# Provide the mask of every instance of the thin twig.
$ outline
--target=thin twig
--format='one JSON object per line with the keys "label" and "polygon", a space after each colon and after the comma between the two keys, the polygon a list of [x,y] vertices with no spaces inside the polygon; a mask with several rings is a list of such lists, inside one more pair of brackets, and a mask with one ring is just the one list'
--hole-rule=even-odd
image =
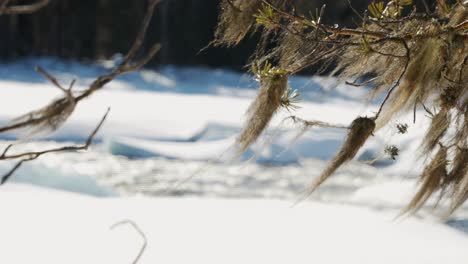
{"label": "thin twig", "polygon": [[138,69],[143,66],[153,58],[160,49],[160,44],[156,44],[152,46],[144,58],[138,62],[132,65],[130,63],[135,57],[137,53],[140,49],[142,45],[148,28],[156,6],[160,3],[160,0],[151,0],[148,7],[147,11],[143,19],[142,26],[136,38],[129,51],[124,58],[124,60],[110,73],[102,76],[96,79],[90,86],[87,90],[80,95],[75,98],[77,102],[88,97],[96,91],[101,89],[108,83],[117,77],[123,74],[134,71]]}
{"label": "thin twig", "polygon": [[383,56],[398,58],[407,58],[406,55],[398,55],[389,53],[385,53],[380,51],[378,51],[373,48],[371,48],[370,51],[373,52],[377,53]]}
{"label": "thin twig", "polygon": [[345,83],[348,85],[358,87],[364,86],[370,83],[371,83],[376,80],[380,78],[379,77],[375,77],[373,78],[372,78],[364,82],[360,83],[352,82],[346,81]]}
{"label": "thin twig", "polygon": [[[153,45],[145,56],[140,60],[132,64],[132,61],[135,57],[139,49],[140,50],[156,6],[161,0],[150,0],[147,11],[144,17],[142,26],[132,46],[121,64],[114,68],[112,72],[99,77],[83,92],[79,95],[75,97],[72,95],[71,91],[74,81],[71,84],[69,89],[67,90],[62,87],[54,77],[49,74],[42,68],[38,67],[36,70],[42,74],[57,87],[66,93],[66,99],[71,103],[77,104],[83,99],[87,98],[95,92],[103,88],[107,84],[119,76],[137,70],[142,67],[150,61],[160,49],[160,44]],[[41,115],[35,116],[0,128],[0,133],[14,130],[42,123],[54,118],[57,115],[62,113],[55,112],[52,112]],[[52,103],[62,102],[58,100]]]}
{"label": "thin twig", "polygon": [[29,14],[34,13],[41,9],[49,4],[50,0],[40,0],[34,3],[26,5],[18,5],[8,6],[9,1],[11,0],[5,0],[0,7],[0,15],[5,14],[9,15],[22,14]]}
{"label": "thin twig", "polygon": [[148,242],[147,238],[145,234],[134,221],[129,220],[125,220],[120,222],[119,222],[111,226],[110,229],[112,230],[120,226],[125,225],[129,225],[135,229],[142,239],[143,242],[141,247],[137,255],[133,261],[132,260],[132,264],[136,264],[141,258],[144,253],[147,246]]}
{"label": "thin twig", "polygon": [[[330,26],[323,24],[318,24],[314,26],[330,34],[340,36],[365,36],[374,39],[387,39],[392,37],[381,32],[367,30],[355,29],[343,28]],[[468,28],[468,21],[464,21],[459,24],[452,27],[448,27],[445,29],[438,32],[434,33],[429,32],[425,34],[418,34],[417,38],[431,38],[449,34],[456,32],[462,31]],[[311,25],[304,22],[309,20],[302,16],[297,15],[292,13],[288,13],[277,6],[273,4],[268,0],[262,0],[262,2],[270,6],[272,9],[285,18],[298,23],[302,24],[306,26],[310,26]],[[414,36],[407,34],[402,38],[408,40],[413,39]],[[403,19],[397,20],[392,20],[396,23],[402,23]],[[404,18],[405,19],[412,19],[412,16]]]}
{"label": "thin twig", "polygon": [[4,158],[7,153],[13,146],[13,144],[11,144],[6,147],[8,148],[5,148],[5,149],[1,156],[0,155],[0,160]]}
{"label": "thin twig", "polygon": [[40,73],[53,84],[59,89],[65,93],[67,93],[67,90],[61,86],[61,85],[56,78],[51,75],[41,67],[39,66],[38,65],[35,69],[36,71]]}
{"label": "thin twig", "polygon": [[424,5],[425,11],[428,15],[429,13],[430,15],[431,11],[428,4],[426,0],[422,0],[423,5]]}
{"label": "thin twig", "polygon": [[69,146],[41,151],[28,152],[19,154],[10,155],[6,155],[11,145],[5,150],[3,155],[0,156],[0,160],[4,160],[21,159],[10,171],[1,178],[0,185],[3,185],[22,165],[25,162],[31,161],[36,159],[43,155],[51,153],[64,152],[72,151],[87,150],[92,143],[95,136],[102,126],[106,119],[109,113],[110,109],[109,107],[97,126],[88,137],[84,145],[78,146]]}
{"label": "thin twig", "polygon": [[425,102],[420,101],[419,102],[423,107],[423,108],[426,112],[427,113],[428,113],[430,117],[433,117],[434,115],[435,114],[431,111],[430,110],[424,103]]}
{"label": "thin twig", "polygon": [[398,79],[394,85],[391,88],[387,94],[385,98],[380,106],[378,111],[376,115],[375,116],[375,120],[378,119],[378,118],[382,111],[384,106],[389,99],[392,94],[396,88],[400,85],[400,83],[408,68],[410,61],[410,50],[407,43],[403,40],[401,42],[404,47],[406,51],[406,59],[404,67]]}
{"label": "thin twig", "polygon": [[[329,33],[337,35],[357,36],[361,36],[363,35],[367,36],[371,38],[384,38],[387,36],[384,34],[379,32],[367,31],[356,29],[339,28],[331,27],[327,25],[323,24],[317,24],[316,26],[322,30]],[[285,17],[289,19],[303,24],[307,19],[307,18],[283,11],[282,9],[273,4],[268,0],[263,0],[261,1],[273,8],[276,12]]]}
{"label": "thin twig", "polygon": [[311,121],[300,118],[296,116],[290,116],[285,119],[285,120],[290,119],[295,123],[300,123],[307,127],[313,127],[330,128],[349,129],[349,127],[344,125],[333,124],[321,121],[317,121],[315,120]]}
{"label": "thin twig", "polygon": [[347,2],[352,11],[362,20],[360,21],[364,21],[364,17],[355,9],[351,2],[351,0],[347,0]]}
{"label": "thin twig", "polygon": [[[144,58],[132,65],[132,62],[142,45],[148,28],[156,6],[161,0],[150,0],[147,11],[144,17],[142,26],[131,48],[125,57],[122,63],[117,66],[111,73],[98,77],[85,91],[78,96],[73,96],[72,89],[76,80],[72,81],[66,90],[58,81],[58,80],[41,67],[37,67],[36,70],[52,83],[52,84],[65,93],[65,97],[57,99],[48,105],[36,111],[31,112],[18,119],[17,122],[0,128],[0,133],[6,132],[31,126],[39,126],[43,125],[50,126],[54,131],[70,116],[78,102],[88,97],[95,92],[120,75],[134,71],[140,68],[149,62],[160,49],[160,45],[156,44],[152,46]],[[108,110],[96,128],[87,139],[85,144],[80,146],[70,146],[42,151],[37,151],[11,155],[6,155],[13,145],[8,146],[0,157],[0,160],[6,160],[21,159],[10,171],[1,178],[0,185],[5,183],[24,163],[36,159],[45,154],[59,152],[85,150],[91,145],[94,137],[103,124],[110,110]],[[10,0],[4,0],[0,6],[0,14],[5,13],[9,14],[28,13],[36,11],[49,3],[49,0],[39,1],[31,5],[15,6],[7,6]]]}

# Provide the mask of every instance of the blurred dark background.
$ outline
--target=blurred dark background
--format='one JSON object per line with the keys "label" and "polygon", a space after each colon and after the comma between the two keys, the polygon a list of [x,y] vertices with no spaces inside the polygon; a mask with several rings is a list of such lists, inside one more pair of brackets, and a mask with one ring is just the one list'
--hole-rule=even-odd
{"label": "blurred dark background", "polygon": [[[47,7],[32,15],[4,15],[0,17],[0,59],[4,61],[30,56],[53,56],[69,59],[90,60],[110,58],[113,54],[126,52],[131,44],[139,28],[146,6],[146,0],[52,0]],[[163,0],[158,7],[150,27],[145,44],[147,48],[156,41],[162,43],[163,48],[150,65],[154,66],[166,64],[181,65],[198,65],[239,69],[246,63],[256,44],[256,35],[245,40],[236,48],[208,48],[202,52],[198,52],[211,42],[217,21],[219,0]],[[326,2],[326,23],[354,26],[356,17],[350,8],[347,0],[294,0],[297,10],[314,10]],[[352,0],[353,6],[360,12],[365,10],[371,0]],[[27,4],[35,1],[29,0],[13,0],[10,4]],[[432,4],[436,1],[426,1]]]}

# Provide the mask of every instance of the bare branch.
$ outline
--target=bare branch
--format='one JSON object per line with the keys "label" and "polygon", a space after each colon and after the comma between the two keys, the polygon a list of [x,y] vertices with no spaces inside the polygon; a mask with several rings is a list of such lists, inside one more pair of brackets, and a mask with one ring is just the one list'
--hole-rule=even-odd
{"label": "bare branch", "polygon": [[352,11],[362,20],[360,21],[364,21],[364,17],[355,9],[351,2],[351,0],[347,0],[347,2]]}
{"label": "bare branch", "polygon": [[392,87],[391,87],[386,96],[381,104],[377,113],[375,116],[375,119],[377,119],[381,113],[383,109],[383,108],[396,88],[399,87],[400,83],[408,68],[410,61],[410,50],[407,43],[403,40],[401,42],[404,47],[406,51],[406,59],[405,64],[401,73],[398,79]]}
{"label": "bare branch", "polygon": [[140,68],[146,64],[150,60],[151,60],[160,49],[160,44],[153,45],[149,51],[143,59],[131,66],[131,61],[134,60],[137,53],[140,49],[142,45],[148,28],[156,6],[161,0],[151,0],[149,4],[148,8],[143,20],[142,27],[129,51],[124,58],[121,64],[120,64],[110,73],[106,75],[100,77],[95,80],[90,86],[87,90],[80,95],[76,97],[76,100],[79,101],[86,98],[96,91],[101,89],[108,83],[117,77],[123,74],[134,71]]}
{"label": "bare branch", "polygon": [[67,90],[61,86],[57,79],[44,70],[42,67],[38,66],[35,69],[36,71],[40,73],[46,78],[59,89],[65,93],[67,93]]}
{"label": "bare branch", "polygon": [[9,145],[0,158],[0,160],[4,160],[21,159],[10,171],[1,178],[0,185],[3,185],[22,165],[25,162],[31,161],[36,159],[43,155],[51,153],[65,152],[72,151],[87,150],[92,143],[93,140],[98,131],[100,130],[108,115],[110,111],[110,107],[106,112],[97,126],[88,137],[84,145],[78,146],[69,146],[41,151],[29,152],[18,154],[11,155],[7,155],[7,152],[11,149],[12,145]]}
{"label": "bare branch", "polygon": [[13,145],[14,144],[9,144],[11,145],[8,145],[6,149],[4,151],[0,157],[0,159],[4,158],[6,154]]}
{"label": "bare branch", "polygon": [[[322,24],[317,24],[316,26],[321,29],[329,33],[337,35],[358,36],[366,36],[372,38],[385,38],[386,36],[385,34],[378,32],[360,30],[360,29],[337,28]],[[270,6],[277,12],[281,15],[293,21],[303,24],[307,19],[304,17],[300,16],[284,11],[280,8],[271,3],[269,0],[263,0],[261,1]]]}
{"label": "bare branch", "polygon": [[[132,63],[137,53],[141,48],[148,28],[156,6],[161,0],[150,0],[147,11],[144,17],[142,26],[132,46],[122,62],[109,73],[99,77],[83,92],[79,96],[74,96],[71,92],[74,82],[72,82],[68,90],[58,83],[57,79],[48,73],[41,67],[37,67],[36,70],[43,75],[57,87],[65,93],[65,97],[56,100],[41,109],[27,114],[19,118],[12,124],[4,127],[0,127],[0,133],[33,126],[40,126],[42,125],[46,127],[51,126],[53,130],[57,129],[71,114],[78,103],[100,89],[119,76],[139,69],[149,62],[156,54],[160,49],[160,44],[153,45],[145,56],[140,60],[133,64]],[[49,121],[56,119],[60,122],[49,123]],[[68,108],[69,113],[64,113],[63,108]]]}
{"label": "bare branch", "polygon": [[4,0],[1,5],[0,8],[0,15],[5,14],[9,15],[22,14],[29,14],[34,13],[41,9],[49,4],[50,0],[39,0],[36,2],[32,4],[26,5],[18,5],[8,6],[9,2],[12,2],[9,0]]}
{"label": "bare branch", "polygon": [[332,128],[349,129],[349,127],[348,126],[333,124],[321,121],[314,120],[312,121],[307,120],[300,118],[296,116],[290,116],[285,119],[285,120],[290,119],[295,123],[300,123],[306,127],[315,127],[328,128]]}
{"label": "bare branch", "polygon": [[369,84],[373,82],[379,78],[377,77],[373,77],[375,78],[372,78],[368,80],[361,83],[357,83],[357,80],[356,80],[353,82],[346,81],[345,83],[348,85],[358,87],[364,86]]}
{"label": "bare branch", "polygon": [[422,0],[422,2],[424,6],[426,14],[430,14],[431,12],[428,4],[426,0]]}
{"label": "bare branch", "polygon": [[[102,88],[108,83],[120,75],[134,71],[142,67],[150,61],[160,49],[160,44],[153,45],[145,56],[140,60],[132,64],[132,62],[141,48],[148,28],[156,6],[161,0],[149,0],[148,8],[143,20],[142,26],[136,37],[135,41],[122,62],[109,73],[99,77],[82,93],[75,97],[72,92],[75,80],[72,81],[67,89],[60,84],[57,79],[41,67],[37,67],[36,70],[52,83],[57,88],[64,92],[65,96],[53,101],[41,109],[28,113],[14,120],[13,124],[8,125],[0,128],[0,133],[30,127],[34,128],[37,132],[43,129],[49,129],[56,130],[64,123],[73,112],[77,104],[82,100],[88,97],[96,91]],[[8,173],[1,178],[0,185],[5,183],[24,163],[36,159],[45,154],[59,152],[85,150],[90,146],[96,134],[103,124],[110,110],[108,110],[96,128],[88,137],[84,145],[78,146],[70,146],[42,151],[37,151],[11,155],[7,155],[13,145],[8,146],[0,157],[0,160],[6,160],[21,159]],[[8,6],[11,0],[4,0],[0,5],[0,13],[10,14],[29,13],[36,11],[49,3],[49,0],[38,1],[34,4],[21,6]]]}
{"label": "bare branch", "polygon": [[12,175],[21,167],[23,163],[34,159],[32,158],[28,158],[30,159],[24,159],[20,161],[7,173],[1,178],[0,185],[2,185],[11,178]]}
{"label": "bare branch", "polygon": [[112,230],[120,226],[125,225],[129,225],[135,229],[142,239],[143,242],[141,247],[137,255],[133,261],[132,260],[132,264],[134,264],[138,263],[144,253],[147,246],[148,242],[147,238],[145,234],[134,221],[129,220],[125,220],[112,225],[111,228]]}

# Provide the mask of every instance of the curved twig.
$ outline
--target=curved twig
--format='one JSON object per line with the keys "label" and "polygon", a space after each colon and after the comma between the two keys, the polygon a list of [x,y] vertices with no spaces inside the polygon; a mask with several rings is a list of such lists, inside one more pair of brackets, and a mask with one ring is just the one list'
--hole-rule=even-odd
{"label": "curved twig", "polygon": [[129,220],[125,220],[120,222],[119,222],[111,226],[110,229],[112,230],[120,226],[125,225],[129,225],[135,229],[142,239],[143,242],[141,247],[137,255],[133,261],[132,260],[132,264],[134,264],[138,263],[145,251],[147,246],[148,242],[147,238],[145,234],[134,221]]}
{"label": "curved twig", "polygon": [[9,15],[22,14],[30,14],[36,12],[49,4],[50,0],[40,0],[34,3],[26,5],[18,5],[8,6],[9,2],[12,2],[9,0],[4,0],[0,7],[0,15],[5,14]]}

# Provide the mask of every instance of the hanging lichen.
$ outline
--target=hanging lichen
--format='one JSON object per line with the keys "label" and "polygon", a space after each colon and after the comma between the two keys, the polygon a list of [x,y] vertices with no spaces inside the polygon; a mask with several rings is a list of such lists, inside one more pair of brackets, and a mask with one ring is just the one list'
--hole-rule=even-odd
{"label": "hanging lichen", "polygon": [[448,177],[447,172],[447,148],[443,146],[440,146],[440,149],[432,160],[425,168],[420,178],[421,182],[420,188],[411,201],[408,205],[404,212],[414,212],[420,209],[433,194],[442,189],[445,179]]}
{"label": "hanging lichen", "polygon": [[256,98],[247,111],[247,121],[240,135],[237,140],[238,154],[243,153],[262,133],[268,125],[274,115],[282,105],[283,101],[283,95],[286,93],[288,85],[288,74],[284,70],[274,67],[267,63],[261,70],[255,69],[256,74],[260,81],[260,88]]}
{"label": "hanging lichen", "polygon": [[307,191],[312,192],[318,187],[326,180],[340,167],[345,163],[349,161],[354,158],[357,153],[372,134],[375,128],[375,123],[373,119],[365,117],[359,117],[353,121],[349,129],[350,130],[344,143],[339,151],[332,160],[326,168],[321,174],[313,183]]}

